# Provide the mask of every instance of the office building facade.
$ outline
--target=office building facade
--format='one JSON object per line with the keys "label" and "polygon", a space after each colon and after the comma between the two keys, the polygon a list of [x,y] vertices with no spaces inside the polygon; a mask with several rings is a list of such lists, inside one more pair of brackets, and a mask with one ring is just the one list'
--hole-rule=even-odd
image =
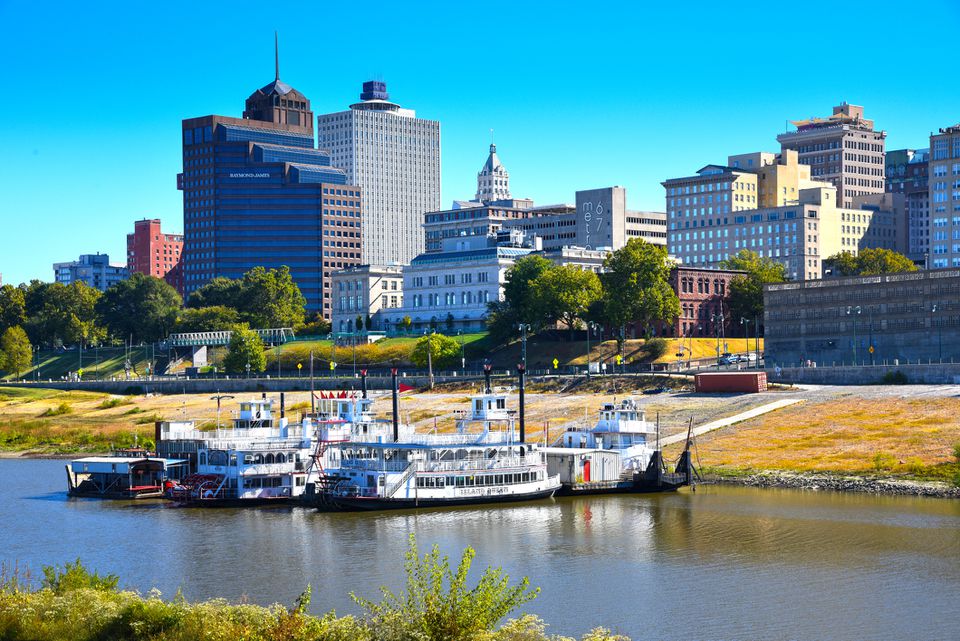
{"label": "office building facade", "polygon": [[907,220],[908,256],[926,265],[929,261],[931,225],[930,221],[929,192],[929,149],[902,149],[886,151],[886,192],[892,194],[901,194],[904,199],[905,215]]}
{"label": "office building facade", "polygon": [[398,265],[383,266],[369,265],[360,265],[333,273],[332,281],[334,294],[333,298],[332,329],[334,333],[353,333],[357,327],[356,319],[359,315],[363,321],[363,329],[370,331],[384,331],[381,312],[386,312],[403,306],[403,267]]}
{"label": "office building facade", "polygon": [[278,268],[286,265],[306,299],[308,313],[320,313],[329,320],[332,309],[330,282],[332,272],[361,263],[363,239],[361,221],[361,188],[349,184],[344,170],[333,167],[330,154],[314,146],[313,117],[308,98],[279,79],[279,71],[274,81],[253,93],[247,100],[242,118],[211,115],[182,121],[183,171],[178,177],[178,186],[184,193],[184,292],[188,295],[216,276],[238,278],[254,267]]}
{"label": "office building facade", "polygon": [[81,255],[78,260],[53,264],[54,282],[65,285],[69,285],[75,282],[82,282],[89,287],[99,290],[104,291],[113,285],[127,279],[130,273],[126,265],[116,264],[111,264],[108,254],[95,254]]}
{"label": "office building facade", "polygon": [[415,112],[390,101],[385,82],[364,82],[359,102],[354,104],[346,111],[320,115],[318,119],[318,141],[322,148],[329,149],[333,165],[345,171],[346,181],[363,188],[364,198],[362,210],[365,242],[362,262],[368,264],[405,264],[424,251],[423,213],[439,210],[441,194],[440,122],[416,118]]}
{"label": "office building facade", "polygon": [[930,137],[929,181],[930,235],[930,264],[932,268],[960,267],[960,124],[941,129]]}
{"label": "office building facade", "polygon": [[812,179],[829,182],[836,187],[839,206],[846,207],[853,206],[853,196],[880,193],[885,191],[885,144],[886,132],[874,130],[874,121],[864,118],[864,107],[844,103],[834,108],[830,117],[791,121],[797,129],[777,136],[782,151],[793,150],[798,151],[800,163],[810,167]]}
{"label": "office building facade", "polygon": [[692,176],[670,179],[662,183],[666,191],[668,226],[668,251],[685,265],[701,268],[719,268],[723,261],[745,249],[784,264],[791,279],[802,280],[822,278],[822,260],[843,251],[855,254],[868,247],[903,251],[901,221],[896,213],[874,204],[862,204],[863,209],[838,208],[836,190],[831,184],[812,179],[810,168],[798,163],[797,153],[789,150],[779,155],[764,153],[729,156],[729,165],[707,165]]}
{"label": "office building facade", "polygon": [[764,347],[767,366],[797,366],[812,361],[820,366],[901,362],[922,362],[956,361],[960,356],[960,269],[945,269],[861,277],[828,279],[814,283],[795,282],[767,285],[764,289]]}
{"label": "office building facade", "polygon": [[127,267],[130,273],[140,273],[165,280],[183,296],[182,266],[180,262],[183,243],[183,234],[168,234],[161,231],[161,219],[145,219],[134,222],[134,232],[127,235]]}

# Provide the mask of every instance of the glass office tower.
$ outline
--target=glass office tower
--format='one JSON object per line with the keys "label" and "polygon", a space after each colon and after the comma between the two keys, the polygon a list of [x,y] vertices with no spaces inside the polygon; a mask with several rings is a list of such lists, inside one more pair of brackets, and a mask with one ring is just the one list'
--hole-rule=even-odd
{"label": "glass office tower", "polygon": [[360,188],[346,184],[346,173],[332,166],[330,154],[314,146],[313,117],[307,98],[278,79],[248,97],[242,119],[212,115],[182,121],[183,171],[178,177],[178,188],[184,192],[184,289],[187,296],[218,275],[236,279],[255,266],[274,268],[287,265],[307,301],[308,314],[319,312],[330,318],[330,276],[333,271],[359,264],[362,250]]}

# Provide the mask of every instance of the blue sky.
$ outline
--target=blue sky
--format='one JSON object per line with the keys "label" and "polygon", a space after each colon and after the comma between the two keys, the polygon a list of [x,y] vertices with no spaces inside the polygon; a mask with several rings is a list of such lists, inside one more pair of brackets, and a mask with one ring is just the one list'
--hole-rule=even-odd
{"label": "blue sky", "polygon": [[0,174],[0,269],[5,283],[52,278],[51,263],[99,251],[123,262],[126,236],[137,218],[159,216],[170,231],[182,231],[182,202],[174,180],[180,168],[179,120],[213,113],[240,116],[246,96],[273,78],[273,30],[280,31],[281,78],[307,95],[316,114],[341,109],[357,99],[363,79],[382,78],[395,101],[442,123],[443,203],[472,196],[493,127],[501,158],[511,174],[512,194],[542,203],[572,202],[574,190],[619,184],[626,187],[630,209],[663,209],[661,179],[691,173],[707,162],[724,162],[727,154],[778,149],[775,138],[788,120],[826,114],[842,100],[866,106],[866,115],[888,132],[887,148],[925,147],[930,130],[960,122],[960,87],[954,78],[960,5],[956,0],[904,3],[872,2],[855,9],[841,3],[588,3],[448,2],[196,3],[45,3],[0,0],[0,53],[5,109],[0,125],[3,159]]}

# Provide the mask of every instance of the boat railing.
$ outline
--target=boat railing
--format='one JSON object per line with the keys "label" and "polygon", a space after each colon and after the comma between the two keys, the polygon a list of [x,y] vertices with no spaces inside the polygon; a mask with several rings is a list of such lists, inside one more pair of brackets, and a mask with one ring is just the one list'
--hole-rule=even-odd
{"label": "boat railing", "polygon": [[339,467],[345,469],[354,469],[364,471],[374,471],[397,472],[405,470],[411,464],[405,460],[383,461],[379,459],[357,458],[342,458]]}
{"label": "boat railing", "polygon": [[515,444],[518,439],[516,435],[505,431],[493,431],[482,433],[448,434],[415,434],[408,437],[401,445],[408,443],[416,445],[502,445]]}
{"label": "boat railing", "polygon": [[271,463],[273,464],[261,463],[242,466],[239,472],[241,476],[275,475],[290,474],[296,471],[298,465],[296,461],[284,463]]}
{"label": "boat railing", "polygon": [[403,472],[400,478],[386,486],[384,494],[384,498],[391,498],[400,488],[404,486],[407,482],[417,471],[417,467],[416,463],[410,463]]}

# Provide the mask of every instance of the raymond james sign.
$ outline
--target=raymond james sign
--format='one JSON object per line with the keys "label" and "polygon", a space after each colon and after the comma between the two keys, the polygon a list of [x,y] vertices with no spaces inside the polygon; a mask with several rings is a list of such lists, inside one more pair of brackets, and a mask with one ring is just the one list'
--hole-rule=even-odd
{"label": "raymond james sign", "polygon": [[230,173],[229,176],[231,178],[269,178],[270,174],[266,172],[259,172],[257,173]]}

